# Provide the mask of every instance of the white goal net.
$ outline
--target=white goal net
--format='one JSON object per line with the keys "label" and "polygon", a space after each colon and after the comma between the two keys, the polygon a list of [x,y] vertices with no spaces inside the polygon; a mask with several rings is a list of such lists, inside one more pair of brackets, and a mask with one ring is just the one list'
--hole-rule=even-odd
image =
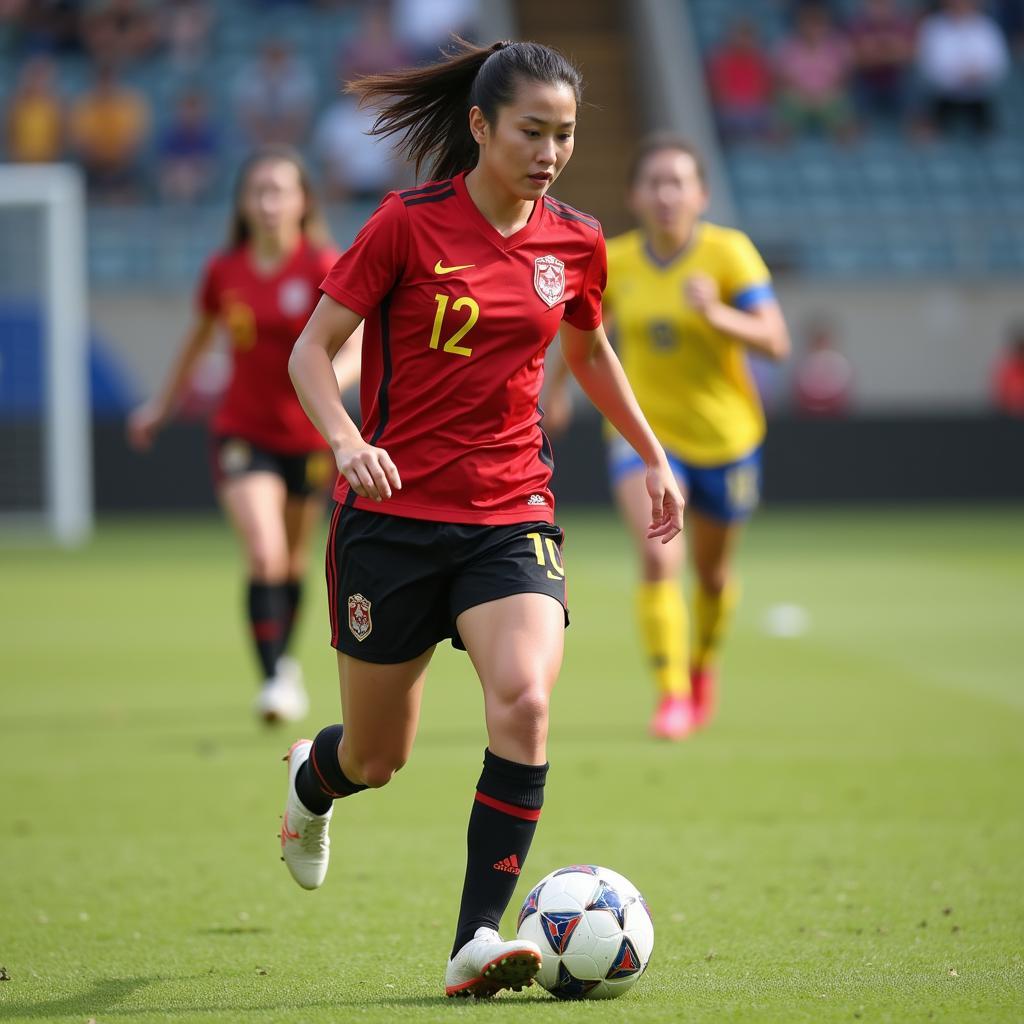
{"label": "white goal net", "polygon": [[84,234],[84,198],[80,172],[68,165],[18,166],[0,164],[0,529],[6,533],[15,526],[43,527],[62,544],[77,544],[87,538],[92,528],[92,459]]}

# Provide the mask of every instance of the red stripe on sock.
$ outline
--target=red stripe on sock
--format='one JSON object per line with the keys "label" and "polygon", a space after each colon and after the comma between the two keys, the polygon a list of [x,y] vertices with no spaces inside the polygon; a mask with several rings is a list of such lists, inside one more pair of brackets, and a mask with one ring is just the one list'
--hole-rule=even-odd
{"label": "red stripe on sock", "polygon": [[254,620],[252,623],[252,630],[255,637],[258,641],[268,641],[276,639],[280,633],[280,624],[273,620]]}
{"label": "red stripe on sock", "polygon": [[325,794],[335,799],[339,799],[346,795],[334,792],[324,778],[318,766],[315,751],[315,745],[310,750],[310,762],[312,765],[320,784],[320,787]]}
{"label": "red stripe on sock", "polygon": [[504,802],[477,791],[475,797],[477,801],[500,812],[528,821],[538,821],[541,813],[541,809],[528,809]]}

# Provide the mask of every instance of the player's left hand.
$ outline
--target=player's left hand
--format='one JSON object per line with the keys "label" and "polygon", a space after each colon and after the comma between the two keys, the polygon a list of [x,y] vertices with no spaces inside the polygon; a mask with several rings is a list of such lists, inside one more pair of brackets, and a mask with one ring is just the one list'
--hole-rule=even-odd
{"label": "player's left hand", "polygon": [[685,290],[687,299],[694,309],[706,315],[719,300],[719,291],[717,281],[712,277],[705,274],[694,274],[687,279]]}
{"label": "player's left hand", "polygon": [[648,539],[660,538],[662,543],[666,544],[678,535],[683,529],[683,510],[685,502],[674,475],[666,461],[648,467],[646,477],[646,487],[652,503],[652,516],[647,535]]}

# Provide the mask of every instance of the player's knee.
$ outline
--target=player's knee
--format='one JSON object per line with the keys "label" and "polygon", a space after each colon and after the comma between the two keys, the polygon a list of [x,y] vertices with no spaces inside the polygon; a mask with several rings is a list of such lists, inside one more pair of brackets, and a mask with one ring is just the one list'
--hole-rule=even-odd
{"label": "player's knee", "polygon": [[253,579],[268,582],[286,579],[287,573],[287,558],[269,546],[255,545],[248,551],[248,558],[250,574]]}
{"label": "player's knee", "polygon": [[648,582],[659,582],[676,577],[679,571],[678,559],[665,550],[664,546],[659,544],[657,550],[651,545],[645,546],[642,556],[642,571],[644,580]]}
{"label": "player's knee", "polygon": [[549,710],[549,700],[546,688],[538,686],[525,686],[511,692],[509,696],[502,702],[501,715],[507,730],[521,739],[541,739],[546,736]]}
{"label": "player's knee", "polygon": [[388,756],[377,754],[365,760],[360,767],[360,771],[364,784],[370,788],[380,788],[388,784],[396,772],[404,766],[406,758],[395,756]]}
{"label": "player's knee", "polygon": [[708,594],[716,597],[724,591],[728,582],[728,574],[724,567],[715,566],[699,570],[697,574],[701,588]]}

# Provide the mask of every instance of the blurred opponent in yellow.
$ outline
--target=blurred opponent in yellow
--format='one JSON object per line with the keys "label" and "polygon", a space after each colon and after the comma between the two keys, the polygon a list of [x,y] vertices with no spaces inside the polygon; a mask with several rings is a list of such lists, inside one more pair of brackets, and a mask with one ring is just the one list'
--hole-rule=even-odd
{"label": "blurred opponent in yellow", "polygon": [[[628,200],[640,227],[608,241],[608,277],[604,308],[625,372],[687,495],[686,523],[695,571],[693,643],[679,576],[685,553],[682,537],[667,545],[648,542],[643,463],[624,440],[609,429],[609,464],[615,498],[635,538],[642,565],[636,603],[641,635],[660,695],[651,728],[657,737],[680,738],[709,719],[715,704],[714,659],[737,596],[730,561],[742,525],[759,503],[760,453],[765,433],[764,413],[747,363],[748,350],[778,360],[789,354],[789,336],[764,262],[745,234],[701,220],[709,199],[699,152],[684,140],[660,136],[644,141],[635,157]],[[548,421],[555,430],[566,415],[565,374],[557,369],[546,403]]]}

